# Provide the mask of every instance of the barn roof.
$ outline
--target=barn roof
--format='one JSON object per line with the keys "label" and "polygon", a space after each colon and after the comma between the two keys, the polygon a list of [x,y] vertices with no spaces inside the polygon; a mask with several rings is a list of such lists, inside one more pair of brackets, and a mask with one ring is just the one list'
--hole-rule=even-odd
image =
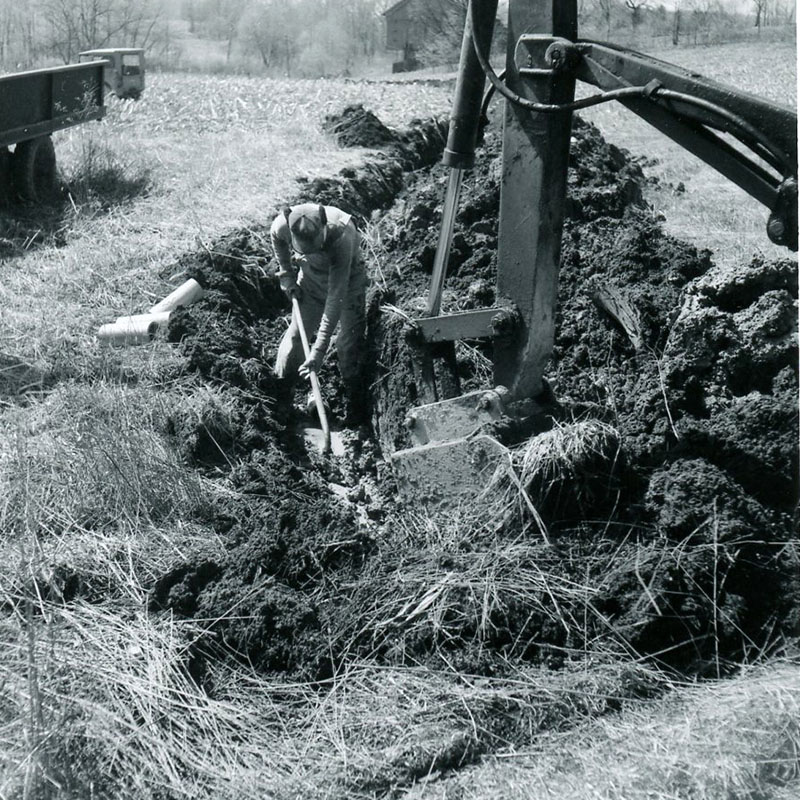
{"label": "barn roof", "polygon": [[383,12],[383,16],[387,16],[399,10],[404,6],[411,2],[413,0],[399,0]]}

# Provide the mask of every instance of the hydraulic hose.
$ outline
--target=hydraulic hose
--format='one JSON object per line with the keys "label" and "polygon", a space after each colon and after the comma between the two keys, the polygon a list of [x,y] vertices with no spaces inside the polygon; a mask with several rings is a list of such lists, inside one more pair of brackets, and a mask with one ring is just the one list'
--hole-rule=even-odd
{"label": "hydraulic hose", "polygon": [[[481,106],[481,112],[480,117],[481,121],[481,125],[485,126],[488,122],[488,109],[491,101],[496,90],[493,84],[490,84],[485,93],[483,99]],[[498,76],[499,80],[504,81],[506,73],[503,69]]]}
{"label": "hydraulic hose", "polygon": [[[692,95],[664,88],[658,81],[652,81],[644,86],[630,86],[606,91],[564,104],[551,104],[535,102],[511,90],[497,75],[480,47],[475,43],[475,54],[487,78],[495,89],[508,100],[516,105],[531,111],[541,113],[552,113],[579,110],[615,100],[634,98],[662,99],[677,101],[696,106],[719,116],[745,136],[756,142],[768,152],[782,167],[785,175],[793,175],[793,168],[780,148],[776,147],[770,139],[743,118],[712,102]],[[468,13],[469,22],[473,29],[473,42],[476,42],[475,33],[475,24],[472,15]],[[487,92],[486,106],[491,96]],[[470,8],[474,0],[469,0]],[[719,129],[725,130],[720,124]]]}
{"label": "hydraulic hose", "polygon": [[[646,87],[623,87],[594,95],[564,104],[548,104],[535,102],[523,97],[509,88],[500,78],[494,70],[479,46],[475,45],[475,54],[486,77],[497,91],[512,103],[531,111],[547,113],[578,110],[620,98],[643,95]],[[468,20],[472,28],[472,37],[474,43],[476,34],[474,18],[468,11]],[[474,0],[469,0],[470,10]]]}
{"label": "hydraulic hose", "polygon": [[724,119],[767,151],[783,168],[784,174],[792,174],[792,167],[781,150],[773,144],[769,138],[743,118],[714,103],[695,96],[659,87],[651,94],[655,97],[687,103],[711,112]]}

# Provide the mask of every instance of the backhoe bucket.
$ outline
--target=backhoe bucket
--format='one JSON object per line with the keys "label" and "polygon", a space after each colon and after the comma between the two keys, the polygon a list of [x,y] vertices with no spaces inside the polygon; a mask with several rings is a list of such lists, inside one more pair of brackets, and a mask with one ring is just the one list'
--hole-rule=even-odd
{"label": "backhoe bucket", "polygon": [[462,396],[414,408],[407,416],[406,423],[414,446],[394,453],[390,460],[402,496],[408,502],[413,502],[430,509],[457,504],[460,500],[474,496],[487,486],[507,452],[506,448],[492,436],[481,432],[483,426],[500,418],[503,414],[503,399],[506,393],[502,387],[492,391],[477,391]]}
{"label": "backhoe bucket", "polygon": [[396,452],[390,459],[397,480],[401,495],[405,501],[417,504],[429,510],[456,505],[462,500],[478,495],[490,482],[498,467],[509,451],[494,438],[484,433],[476,436],[444,442],[436,442]]}

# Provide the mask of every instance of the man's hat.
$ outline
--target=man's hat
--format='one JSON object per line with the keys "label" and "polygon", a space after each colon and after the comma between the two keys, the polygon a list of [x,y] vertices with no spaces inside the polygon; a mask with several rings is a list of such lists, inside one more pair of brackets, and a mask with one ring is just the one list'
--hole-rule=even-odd
{"label": "man's hat", "polygon": [[290,230],[293,250],[303,254],[319,251],[323,247],[325,236],[325,227],[327,223],[327,216],[323,205],[312,206],[311,204],[304,204],[291,208],[284,208],[284,214]]}

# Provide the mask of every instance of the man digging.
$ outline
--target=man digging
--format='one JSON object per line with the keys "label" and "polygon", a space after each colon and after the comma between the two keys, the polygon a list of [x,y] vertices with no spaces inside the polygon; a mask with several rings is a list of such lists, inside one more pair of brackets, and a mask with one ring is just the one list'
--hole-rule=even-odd
{"label": "man digging", "polygon": [[305,357],[299,328],[294,317],[278,348],[275,370],[291,402],[299,375],[304,378],[319,370],[338,324],[339,330],[336,340],[339,368],[344,385],[346,403],[344,424],[351,427],[364,421],[364,395],[362,375],[362,360],[364,347],[366,276],[360,249],[360,235],[350,215],[335,207],[304,203],[286,208],[273,221],[270,232],[272,245],[279,267],[278,275],[281,287],[289,296],[298,298],[301,317],[311,344],[309,358]]}

